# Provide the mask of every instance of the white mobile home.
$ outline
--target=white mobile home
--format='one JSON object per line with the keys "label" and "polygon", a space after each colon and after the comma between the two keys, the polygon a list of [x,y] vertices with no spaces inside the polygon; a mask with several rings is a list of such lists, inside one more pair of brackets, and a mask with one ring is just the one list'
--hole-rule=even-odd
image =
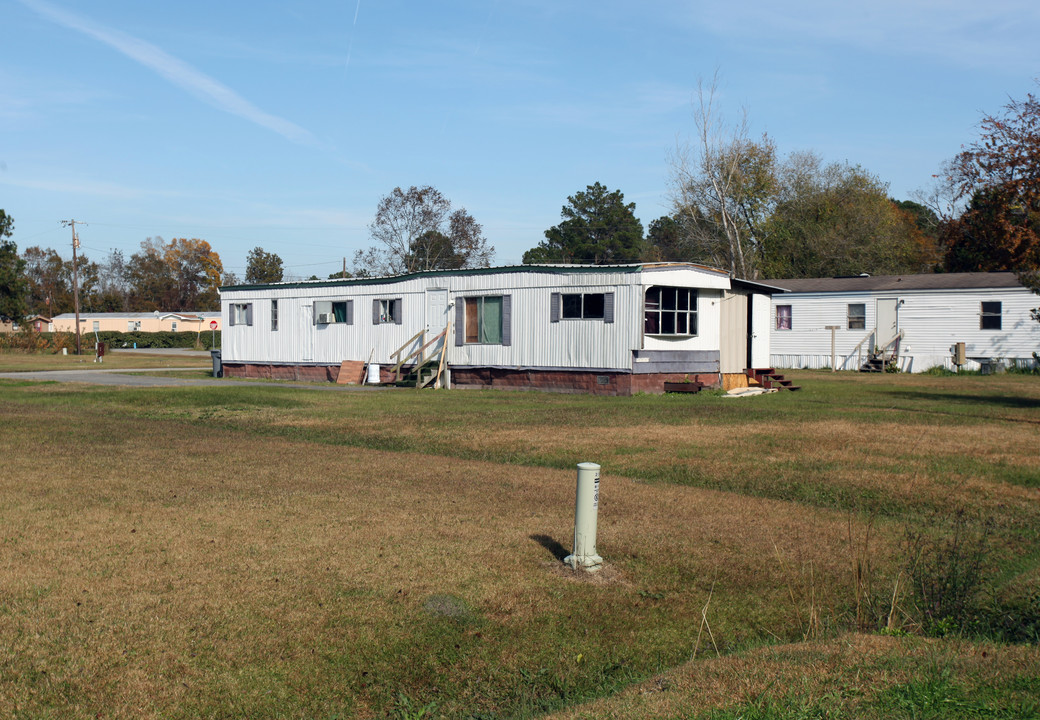
{"label": "white mobile home", "polygon": [[222,358],[225,373],[232,376],[326,379],[335,380],[344,361],[380,365],[386,378],[387,365],[448,328],[445,358],[451,387],[524,387],[607,394],[662,391],[664,381],[691,379],[718,385],[720,372],[741,372],[748,367],[765,365],[769,357],[769,287],[732,279],[723,271],[683,262],[612,266],[530,266],[423,272],[387,278],[366,278],[225,287],[220,290],[224,323]]}
{"label": "white mobile home", "polygon": [[1040,324],[1031,318],[1030,310],[1040,305],[1040,298],[1021,285],[1013,273],[951,273],[916,275],[775,280],[768,282],[789,291],[773,297],[771,353],[771,365],[780,368],[812,368],[861,369],[871,355],[883,355],[885,360],[908,372],[921,372],[936,366],[973,369],[1001,364],[1033,365],[1032,353],[1040,349]]}

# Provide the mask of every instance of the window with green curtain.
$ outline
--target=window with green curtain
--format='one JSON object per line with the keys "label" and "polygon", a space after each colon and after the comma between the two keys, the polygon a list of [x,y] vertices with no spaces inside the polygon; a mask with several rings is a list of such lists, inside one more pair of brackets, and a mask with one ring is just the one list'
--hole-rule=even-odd
{"label": "window with green curtain", "polygon": [[332,302],[332,309],[334,316],[335,323],[347,323],[347,303],[344,301],[340,302]]}
{"label": "window with green curtain", "polygon": [[480,344],[502,344],[502,296],[491,296],[481,298],[480,325]]}
{"label": "window with green curtain", "polygon": [[504,326],[505,318],[505,307],[504,296],[480,296],[464,298],[465,316],[463,320],[464,332],[458,336],[458,345],[463,341],[468,344],[503,344],[505,340]]}

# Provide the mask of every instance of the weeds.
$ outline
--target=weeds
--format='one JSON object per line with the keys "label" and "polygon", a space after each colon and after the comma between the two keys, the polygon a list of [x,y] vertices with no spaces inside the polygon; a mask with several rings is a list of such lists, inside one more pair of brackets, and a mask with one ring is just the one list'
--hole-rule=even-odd
{"label": "weeds", "polygon": [[930,634],[941,637],[953,632],[962,633],[977,630],[981,607],[980,601],[990,553],[990,539],[994,524],[988,520],[980,520],[962,508],[950,514],[937,515],[922,527],[908,527],[906,531],[906,569],[912,581],[924,630]]}
{"label": "weeds", "polygon": [[421,720],[424,718],[431,717],[438,706],[434,701],[422,706],[419,706],[411,701],[409,697],[402,692],[399,692],[397,698],[394,710],[394,717],[398,720]]}

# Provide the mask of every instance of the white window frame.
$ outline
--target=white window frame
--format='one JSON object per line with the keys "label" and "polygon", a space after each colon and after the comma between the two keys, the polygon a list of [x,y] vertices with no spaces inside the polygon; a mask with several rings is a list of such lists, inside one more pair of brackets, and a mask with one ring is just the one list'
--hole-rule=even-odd
{"label": "white window frame", "polygon": [[[697,288],[669,286],[648,286],[644,292],[644,331],[647,336],[696,337],[698,333],[698,301],[699,293]],[[651,299],[652,292],[657,294],[656,300]],[[684,332],[678,329],[685,328]]]}

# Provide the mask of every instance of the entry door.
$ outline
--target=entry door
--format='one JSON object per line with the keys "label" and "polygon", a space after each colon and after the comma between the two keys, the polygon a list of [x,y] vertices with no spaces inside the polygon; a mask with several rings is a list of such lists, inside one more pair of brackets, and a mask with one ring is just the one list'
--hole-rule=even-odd
{"label": "entry door", "polygon": [[898,314],[898,298],[878,298],[876,302],[876,333],[875,344],[880,347],[885,345],[899,333]]}
{"label": "entry door", "polygon": [[[427,341],[445,329],[448,318],[448,306],[449,294],[447,289],[434,288],[426,290],[426,309]],[[440,350],[441,342],[429,349],[431,353]]]}
{"label": "entry door", "polygon": [[748,321],[748,294],[743,291],[736,290],[732,291],[724,291],[721,310],[720,349],[720,372],[725,373],[741,373],[748,365],[749,344]]}
{"label": "entry door", "polygon": [[301,357],[301,361],[313,361],[314,332],[313,311],[313,305],[306,304],[301,307],[300,329]]}

